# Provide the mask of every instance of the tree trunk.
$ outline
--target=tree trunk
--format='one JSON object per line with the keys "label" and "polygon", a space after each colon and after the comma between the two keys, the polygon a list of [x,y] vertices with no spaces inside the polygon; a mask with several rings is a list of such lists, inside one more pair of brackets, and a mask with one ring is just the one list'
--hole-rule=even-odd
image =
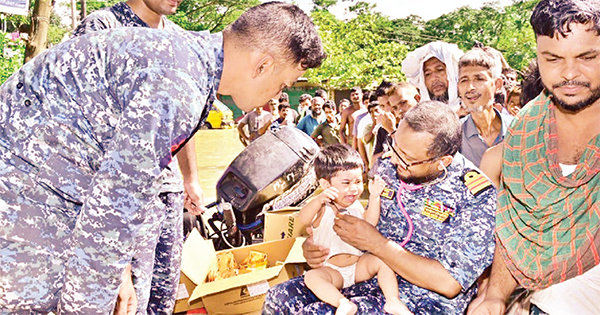
{"label": "tree trunk", "polygon": [[71,8],[72,26],[72,30],[74,30],[77,25],[77,17],[76,4],[76,0],[71,0]]}
{"label": "tree trunk", "polygon": [[81,0],[81,20],[85,19],[87,15],[87,13],[86,0]]}
{"label": "tree trunk", "polygon": [[27,62],[42,52],[47,48],[47,41],[49,26],[49,21],[52,10],[52,0],[36,0],[35,3],[31,23],[31,30],[29,33],[29,38],[26,45],[25,58],[25,62]]}

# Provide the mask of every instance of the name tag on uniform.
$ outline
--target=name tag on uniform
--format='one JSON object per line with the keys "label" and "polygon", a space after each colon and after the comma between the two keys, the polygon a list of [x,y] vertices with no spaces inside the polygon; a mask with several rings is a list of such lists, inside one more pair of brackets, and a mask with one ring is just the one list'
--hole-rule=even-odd
{"label": "name tag on uniform", "polygon": [[454,209],[448,206],[444,205],[441,201],[426,199],[424,207],[421,213],[423,215],[430,218],[442,223],[446,221],[449,216],[454,216],[455,214]]}
{"label": "name tag on uniform", "polygon": [[385,198],[391,200],[393,199],[395,195],[395,191],[394,190],[387,187],[386,186],[380,196]]}

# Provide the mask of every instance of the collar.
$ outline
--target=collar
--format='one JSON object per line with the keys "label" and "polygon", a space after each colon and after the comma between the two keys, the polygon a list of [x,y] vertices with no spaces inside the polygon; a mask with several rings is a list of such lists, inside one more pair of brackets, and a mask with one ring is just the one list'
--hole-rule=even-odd
{"label": "collar", "polygon": [[142,20],[132,9],[126,2],[120,2],[109,8],[115,16],[117,16],[123,26],[130,26],[149,27],[147,23]]}
{"label": "collar", "polygon": [[[465,132],[466,136],[469,138],[480,135],[470,113],[464,122]],[[499,135],[499,138],[503,139],[503,135],[505,135],[509,125],[512,120],[512,116],[505,115],[501,113],[495,108],[493,108],[495,113],[501,120],[501,131]]]}

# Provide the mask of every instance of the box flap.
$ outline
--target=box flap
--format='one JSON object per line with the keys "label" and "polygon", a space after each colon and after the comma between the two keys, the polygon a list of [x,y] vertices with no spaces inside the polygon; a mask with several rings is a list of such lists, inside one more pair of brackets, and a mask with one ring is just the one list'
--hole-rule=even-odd
{"label": "box flap", "polygon": [[216,254],[212,240],[205,240],[195,228],[194,228],[183,245],[181,271],[193,282],[197,285],[203,283],[212,265],[216,265]]}
{"label": "box flap", "polygon": [[300,207],[284,207],[286,208],[270,210],[266,212],[266,214],[273,213],[278,214],[276,213],[281,213],[290,212],[290,213],[298,211],[302,208]]}
{"label": "box flap", "polygon": [[285,263],[302,263],[306,262],[306,261],[303,255],[302,245],[303,243],[306,239],[305,237],[297,237],[291,249],[286,258]]}
{"label": "box flap", "polygon": [[279,265],[262,270],[256,271],[250,273],[228,278],[213,282],[204,283],[197,286],[194,290],[189,300],[192,301],[204,296],[220,292],[231,288],[244,286],[265,280],[268,280],[279,275],[284,265]]}

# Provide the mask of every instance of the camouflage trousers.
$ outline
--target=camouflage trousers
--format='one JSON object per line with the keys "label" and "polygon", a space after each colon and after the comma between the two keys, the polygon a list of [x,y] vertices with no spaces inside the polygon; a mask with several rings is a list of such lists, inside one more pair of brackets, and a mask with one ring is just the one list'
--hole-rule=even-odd
{"label": "camouflage trousers", "polygon": [[132,271],[138,304],[137,314],[171,314],[174,308],[179,281],[183,238],[183,193],[161,193],[159,196],[165,211],[156,211],[152,214],[159,216],[155,219],[162,225],[147,225],[140,234],[140,240],[132,261]]}
{"label": "camouflage trousers", "polygon": [[[262,315],[307,315],[311,314],[316,315],[331,315],[335,314],[336,309],[332,306],[322,301],[317,297],[306,287],[303,277],[297,277],[274,287],[268,291],[262,311]],[[348,298],[359,307],[357,314],[385,314],[383,307],[385,299],[375,279],[371,279],[357,284],[341,290],[342,294]]]}
{"label": "camouflage trousers", "polygon": [[[48,213],[38,223],[39,230],[28,232],[35,234],[50,230],[57,225],[64,228],[62,236],[49,239],[38,237],[41,241],[37,244],[15,240],[10,240],[0,237],[0,314],[46,314],[50,312],[57,312],[57,305],[65,285],[63,281],[68,250],[65,243],[77,215],[77,206],[70,211],[57,212],[55,207],[24,201],[13,210],[22,210],[27,207],[37,207],[41,214]],[[149,210],[136,238],[132,266],[132,273],[138,301],[138,314],[171,314],[174,307],[179,278],[183,232],[182,227],[183,193],[166,193],[159,196],[161,201],[156,200],[148,205]],[[94,308],[96,298],[106,299],[104,296],[97,296],[92,292],[85,292],[75,289],[88,306],[81,306]],[[120,275],[115,275],[115,279],[121,279]]]}

